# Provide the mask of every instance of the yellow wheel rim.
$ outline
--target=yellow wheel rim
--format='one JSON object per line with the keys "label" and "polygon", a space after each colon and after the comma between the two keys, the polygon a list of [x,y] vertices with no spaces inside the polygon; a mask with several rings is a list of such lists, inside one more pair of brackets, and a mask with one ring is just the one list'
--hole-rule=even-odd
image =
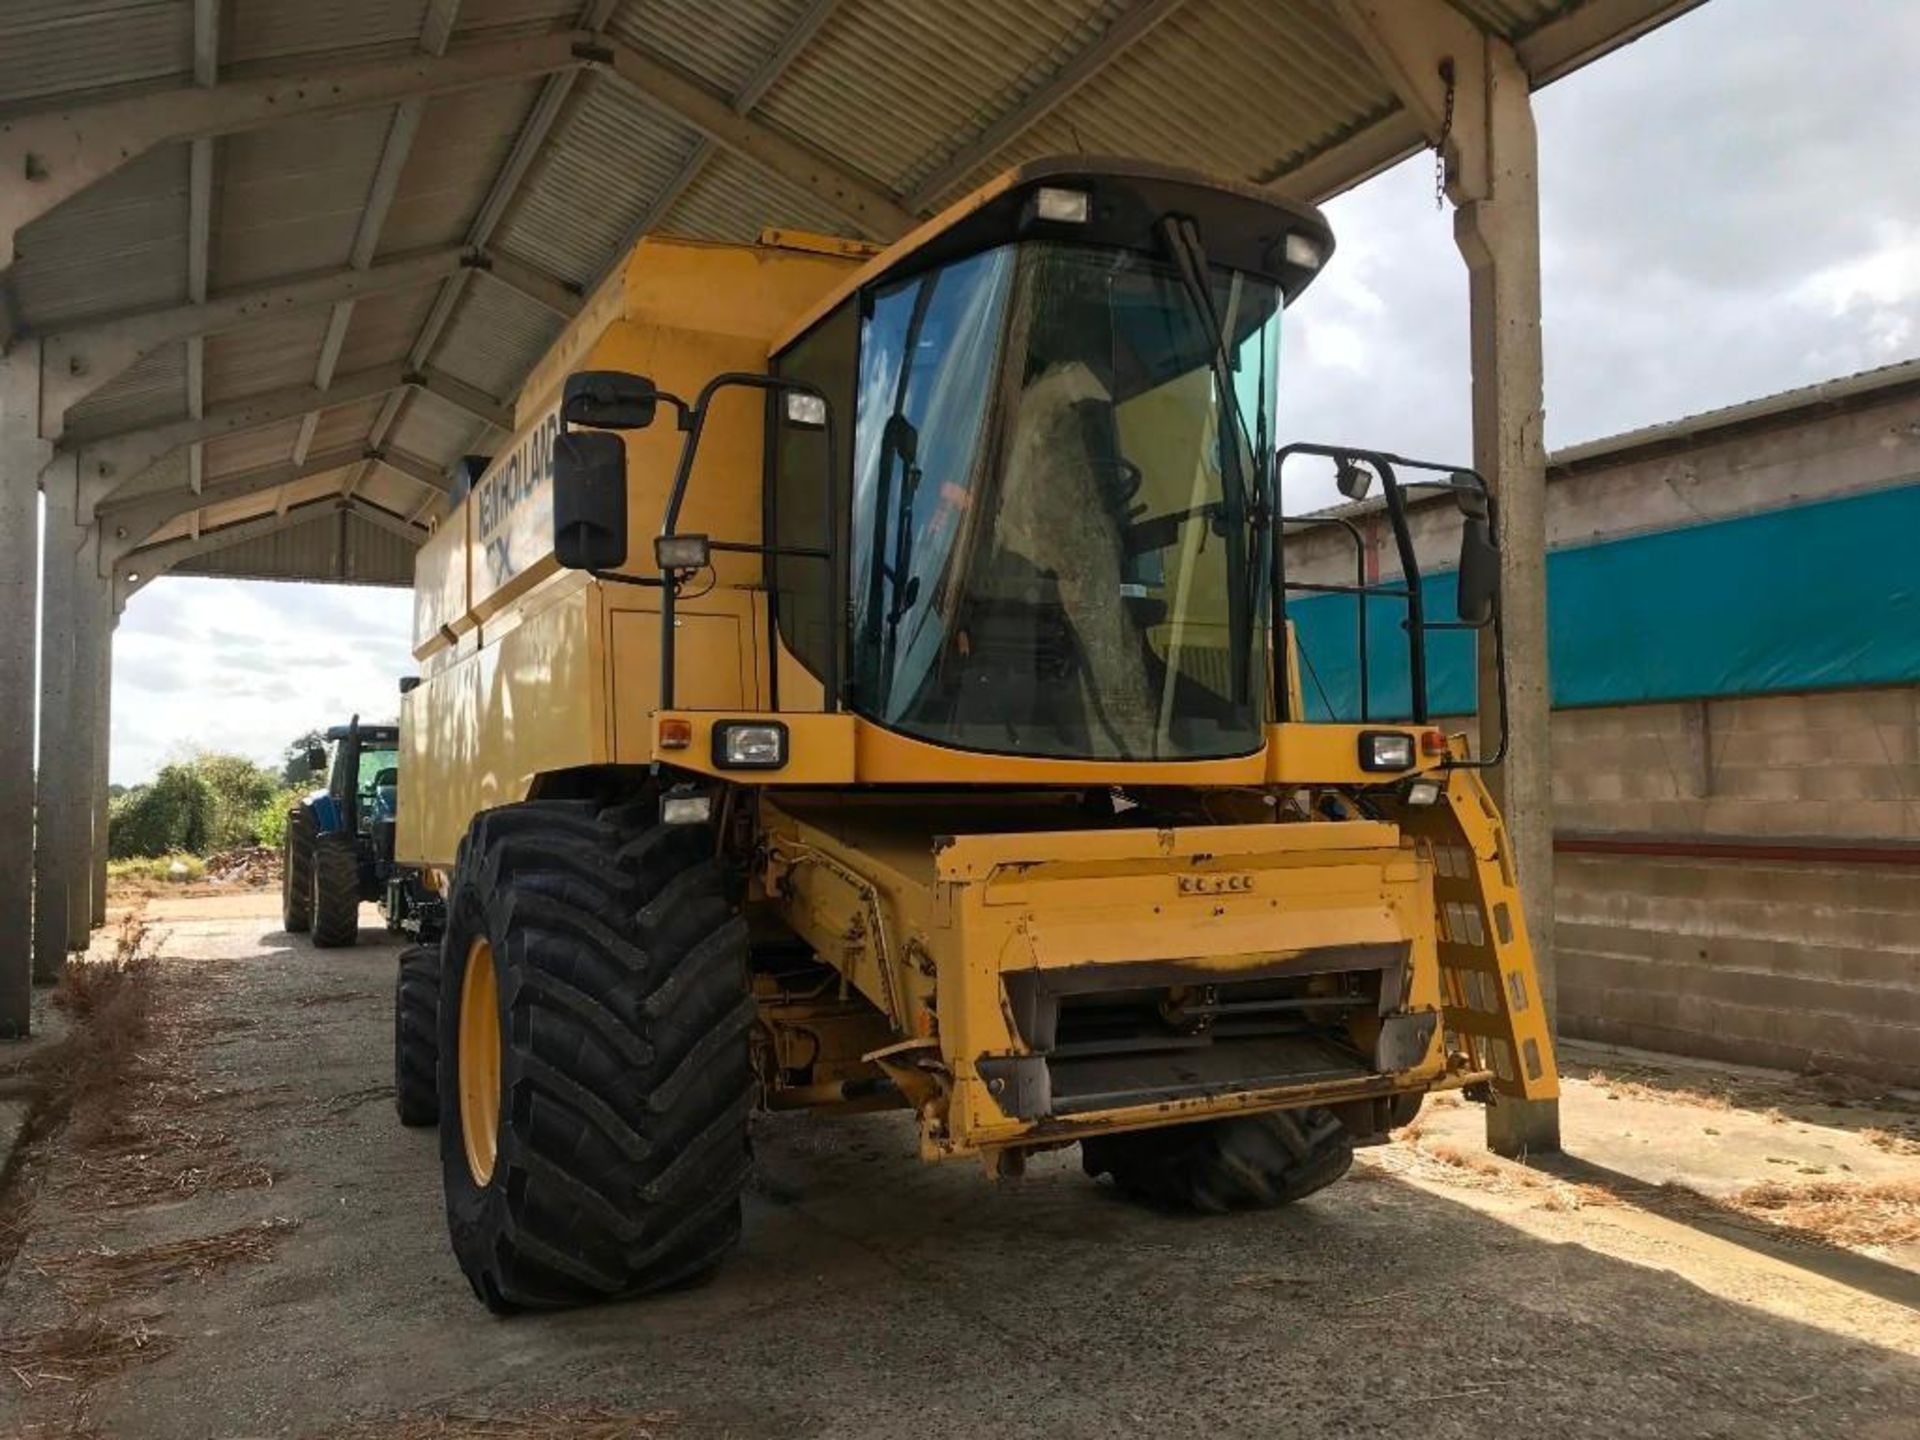
{"label": "yellow wheel rim", "polygon": [[475,938],[470,947],[461,988],[459,1026],[458,1063],[460,1117],[466,1158],[476,1186],[489,1185],[496,1167],[501,1100],[501,1038],[496,977],[490,943],[484,938]]}

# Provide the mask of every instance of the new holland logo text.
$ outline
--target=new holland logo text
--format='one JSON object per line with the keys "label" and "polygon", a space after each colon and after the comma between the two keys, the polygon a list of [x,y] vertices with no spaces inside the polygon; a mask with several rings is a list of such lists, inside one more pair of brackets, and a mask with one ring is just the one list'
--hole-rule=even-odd
{"label": "new holland logo text", "polygon": [[551,478],[553,449],[559,432],[559,415],[557,410],[543,419],[519,444],[505,462],[483,478],[476,492],[479,535],[488,542],[510,520],[514,512],[537,487]]}
{"label": "new holland logo text", "polygon": [[[474,498],[477,534],[495,577],[502,580],[518,572],[529,555],[516,556],[515,537],[515,517],[531,497],[539,494],[551,478],[554,446],[561,429],[558,409],[539,422],[500,463],[496,464],[475,488]],[[538,537],[536,544],[544,545],[546,537]]]}

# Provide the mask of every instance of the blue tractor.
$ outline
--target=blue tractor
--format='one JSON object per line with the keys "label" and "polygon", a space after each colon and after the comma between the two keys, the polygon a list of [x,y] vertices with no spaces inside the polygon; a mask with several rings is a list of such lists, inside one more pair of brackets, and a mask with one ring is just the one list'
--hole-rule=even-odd
{"label": "blue tractor", "polygon": [[283,923],[289,933],[309,933],[316,948],[350,946],[357,941],[360,903],[378,900],[389,930],[432,939],[437,903],[412,871],[393,863],[397,796],[398,729],[393,725],[364,725],[357,718],[326,731],[327,744],[308,751],[313,772],[327,775],[326,786],[305,796],[289,811],[283,866]]}

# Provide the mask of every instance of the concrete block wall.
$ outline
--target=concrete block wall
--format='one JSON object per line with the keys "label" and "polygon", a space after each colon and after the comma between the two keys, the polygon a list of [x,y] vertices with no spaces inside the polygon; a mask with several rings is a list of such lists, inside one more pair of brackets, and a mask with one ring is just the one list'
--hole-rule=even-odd
{"label": "concrete block wall", "polygon": [[[1920,865],[1828,861],[1821,848],[1873,847],[1892,852],[1920,839],[1920,687],[1555,712],[1553,741],[1556,832],[1562,839],[1555,890],[1560,1029],[1568,1035],[1746,1063],[1839,1071],[1920,1088]],[[1567,843],[1596,836],[1681,845],[1718,839],[1806,850],[1808,859],[1583,853]]]}

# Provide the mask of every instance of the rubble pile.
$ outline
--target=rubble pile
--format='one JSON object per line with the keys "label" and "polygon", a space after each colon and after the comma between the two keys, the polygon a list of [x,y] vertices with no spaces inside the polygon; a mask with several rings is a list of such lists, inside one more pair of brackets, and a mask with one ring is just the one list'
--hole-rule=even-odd
{"label": "rubble pile", "polygon": [[206,860],[206,878],[217,883],[244,886],[272,886],[281,883],[281,859],[278,850],[262,846],[239,846],[213,854]]}

